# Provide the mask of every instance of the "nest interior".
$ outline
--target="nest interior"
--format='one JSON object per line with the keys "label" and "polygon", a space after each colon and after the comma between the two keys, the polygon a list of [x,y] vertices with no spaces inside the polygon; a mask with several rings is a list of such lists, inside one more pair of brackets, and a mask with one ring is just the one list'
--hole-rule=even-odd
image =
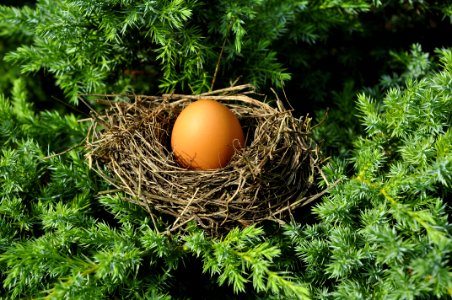
{"label": "nest interior", "polygon": [[[130,196],[125,199],[144,207],[154,220],[157,214],[164,214],[169,217],[168,233],[182,228],[190,221],[194,221],[210,233],[217,234],[238,226],[246,226],[268,220],[283,222],[295,208],[303,206],[319,197],[311,191],[315,174],[319,169],[318,149],[311,139],[310,118],[295,118],[278,98],[271,104],[255,99],[251,86],[238,86],[198,95],[126,96],[126,101],[115,101],[118,95],[104,96],[97,101],[108,106],[102,115],[94,115],[87,139],[88,159],[93,168],[109,182]],[[176,162],[170,147],[171,130],[175,120],[184,107],[199,99],[214,99],[226,105],[237,115],[245,134],[246,146],[234,154],[229,164],[221,169],[200,171],[185,169]]]}

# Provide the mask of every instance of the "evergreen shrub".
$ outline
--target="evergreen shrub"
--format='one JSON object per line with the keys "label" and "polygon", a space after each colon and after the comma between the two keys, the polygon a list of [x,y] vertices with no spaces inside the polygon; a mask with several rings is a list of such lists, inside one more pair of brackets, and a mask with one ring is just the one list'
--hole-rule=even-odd
{"label": "evergreen shrub", "polygon": [[[452,296],[452,213],[450,204],[452,180],[452,51],[449,39],[452,5],[446,1],[352,0],[317,1],[237,0],[200,1],[184,0],[76,0],[5,1],[0,6],[0,266],[0,299],[48,298],[55,299],[447,299]],[[191,224],[184,233],[164,235],[165,223],[161,216],[152,221],[142,208],[124,200],[127,196],[104,181],[90,170],[81,147],[88,131],[87,108],[79,101],[86,93],[114,93],[129,92],[158,94],[169,91],[196,93],[231,83],[255,83],[262,91],[284,86],[289,100],[300,114],[310,111],[317,118],[316,137],[328,159],[322,173],[314,182],[322,189],[328,188],[328,193],[317,203],[294,212],[292,220],[282,226],[273,222],[233,229],[221,238],[208,237],[198,226]]]}

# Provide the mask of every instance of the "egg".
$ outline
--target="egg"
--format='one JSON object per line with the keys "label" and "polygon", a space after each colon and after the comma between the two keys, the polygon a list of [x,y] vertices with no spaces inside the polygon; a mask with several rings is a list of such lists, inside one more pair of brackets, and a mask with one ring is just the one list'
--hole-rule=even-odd
{"label": "egg", "polygon": [[171,147],[177,161],[180,165],[188,169],[203,170],[217,169],[225,167],[229,162],[235,152],[244,146],[244,136],[242,128],[238,119],[232,111],[224,105],[214,100],[207,99],[204,99],[193,102],[184,108],[177,118],[174,124],[171,135]]}

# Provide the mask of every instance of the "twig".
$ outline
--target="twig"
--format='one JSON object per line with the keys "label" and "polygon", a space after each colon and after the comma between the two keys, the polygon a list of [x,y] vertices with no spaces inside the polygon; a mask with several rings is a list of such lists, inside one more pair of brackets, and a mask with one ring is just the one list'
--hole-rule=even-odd
{"label": "twig", "polygon": [[177,224],[181,217],[185,214],[187,210],[190,206],[191,204],[194,200],[199,190],[199,188],[198,187],[190,200],[189,200],[187,204],[184,208],[183,210],[174,222],[173,225],[173,227]]}
{"label": "twig", "polygon": [[80,147],[84,145],[84,141],[72,146],[61,152],[52,154],[53,155],[49,155],[45,157],[44,158],[44,159],[48,159],[65,154],[71,151],[76,148]]}
{"label": "twig", "polygon": [[229,23],[227,28],[226,31],[224,39],[216,65],[213,77],[211,84],[210,90],[212,91],[213,90],[216,79],[219,69],[219,67],[223,54],[226,44],[231,26],[231,23]]}

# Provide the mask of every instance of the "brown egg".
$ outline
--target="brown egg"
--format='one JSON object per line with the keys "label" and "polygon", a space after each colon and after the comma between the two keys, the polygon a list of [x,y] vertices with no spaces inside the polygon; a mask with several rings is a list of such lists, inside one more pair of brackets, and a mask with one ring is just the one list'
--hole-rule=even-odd
{"label": "brown egg", "polygon": [[176,119],[171,136],[171,146],[174,154],[179,164],[189,169],[204,170],[221,168],[226,166],[229,162],[234,153],[244,145],[244,134],[238,119],[231,110],[224,105],[214,100],[199,100],[192,103],[185,108]]}

